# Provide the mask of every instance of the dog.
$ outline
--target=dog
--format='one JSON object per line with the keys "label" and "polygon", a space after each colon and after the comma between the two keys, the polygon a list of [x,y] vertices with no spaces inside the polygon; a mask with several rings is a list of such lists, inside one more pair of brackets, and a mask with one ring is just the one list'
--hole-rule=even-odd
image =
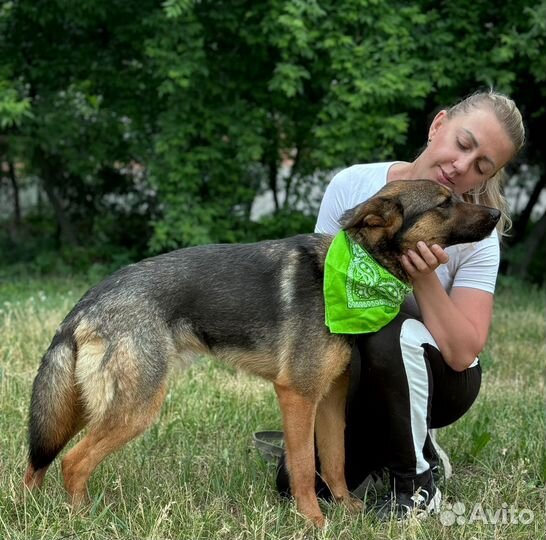
{"label": "dog", "polygon": [[[87,434],[67,453],[62,462],[63,483],[75,506],[85,502],[89,477],[102,460],[141,433],[154,421],[164,400],[169,370],[174,363],[189,364],[196,356],[209,355],[273,382],[282,416],[291,489],[298,511],[319,527],[325,523],[315,492],[315,435],[323,476],[335,499],[358,511],[361,503],[350,495],[344,477],[344,413],[351,348],[350,336],[330,333],[325,324],[323,289],[324,261],[333,237],[325,234],[305,234],[292,237],[249,244],[210,245],[181,249],[126,266],[89,290],[64,319],[43,357],[33,384],[29,418],[29,462],[24,481],[28,490],[42,485],[47,468],[72,437],[86,426]],[[409,282],[399,257],[419,241],[442,246],[478,241],[490,234],[501,214],[498,210],[467,203],[445,187],[428,179],[390,182],[377,195],[344,214],[342,224],[348,235],[400,280]]]}

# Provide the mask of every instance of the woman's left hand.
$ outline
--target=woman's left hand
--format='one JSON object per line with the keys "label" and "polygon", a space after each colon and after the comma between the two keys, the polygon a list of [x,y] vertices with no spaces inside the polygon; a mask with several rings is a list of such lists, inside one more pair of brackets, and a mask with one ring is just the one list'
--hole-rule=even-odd
{"label": "woman's left hand", "polygon": [[436,270],[440,265],[448,262],[449,256],[439,245],[435,244],[429,247],[425,242],[421,241],[417,243],[417,251],[410,250],[400,258],[404,268],[413,281],[430,274]]}

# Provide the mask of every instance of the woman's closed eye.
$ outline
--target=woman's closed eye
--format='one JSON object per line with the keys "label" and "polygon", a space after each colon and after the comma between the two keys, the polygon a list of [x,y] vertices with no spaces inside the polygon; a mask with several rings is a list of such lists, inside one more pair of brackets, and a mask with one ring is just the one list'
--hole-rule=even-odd
{"label": "woman's closed eye", "polygon": [[457,145],[460,149],[465,151],[471,149],[471,146],[467,143],[466,142],[461,140],[462,139],[456,139]]}

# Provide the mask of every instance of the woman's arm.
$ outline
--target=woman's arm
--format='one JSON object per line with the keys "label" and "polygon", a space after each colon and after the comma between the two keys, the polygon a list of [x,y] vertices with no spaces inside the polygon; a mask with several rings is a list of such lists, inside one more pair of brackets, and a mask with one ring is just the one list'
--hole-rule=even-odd
{"label": "woman's arm", "polygon": [[475,359],[485,346],[492,317],[493,295],[483,290],[461,287],[453,288],[450,295],[446,293],[434,271],[439,265],[447,262],[448,256],[440,246],[434,245],[429,248],[421,241],[418,245],[419,252],[410,251],[402,257],[402,262],[413,282],[414,294],[420,309],[424,324],[433,336],[444,358],[451,368],[457,371],[465,370]]}

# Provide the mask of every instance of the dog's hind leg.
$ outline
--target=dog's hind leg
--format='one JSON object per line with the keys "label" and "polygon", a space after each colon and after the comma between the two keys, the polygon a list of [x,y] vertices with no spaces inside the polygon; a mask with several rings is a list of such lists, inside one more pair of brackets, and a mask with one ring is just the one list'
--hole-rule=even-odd
{"label": "dog's hind leg", "polygon": [[87,498],[87,481],[97,466],[109,455],[146,430],[156,417],[164,400],[167,385],[163,383],[158,389],[155,395],[145,403],[125,403],[123,407],[114,408],[100,421],[95,424],[91,424],[89,432],[63,459],[62,466],[65,487],[69,494],[74,506],[79,506]]}
{"label": "dog's hind leg", "polygon": [[302,396],[292,389],[275,383],[275,387],[282,415],[285,438],[287,465],[289,474],[292,494],[296,501],[297,509],[311,521],[320,527],[324,526],[325,520],[320,509],[316,495],[315,486],[314,428],[316,412],[316,403],[309,399]]}
{"label": "dog's hind leg", "polygon": [[344,434],[345,428],[345,408],[349,377],[348,370],[333,382],[328,392],[318,404],[315,430],[321,467],[321,474],[334,498],[345,505],[352,511],[359,511],[363,508],[361,502],[350,494],[347,487],[344,468],[345,460]]}

